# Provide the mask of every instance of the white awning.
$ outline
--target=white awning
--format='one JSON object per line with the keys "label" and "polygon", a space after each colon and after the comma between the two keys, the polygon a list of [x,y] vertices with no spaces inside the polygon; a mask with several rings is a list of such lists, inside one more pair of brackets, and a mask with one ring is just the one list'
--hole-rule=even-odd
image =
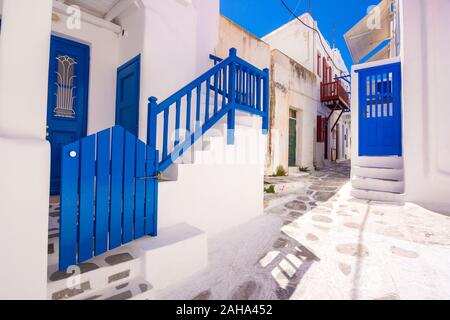
{"label": "white awning", "polygon": [[383,0],[374,8],[360,21],[344,35],[345,40],[352,56],[354,63],[358,63],[384,41],[391,37],[390,22],[390,8],[391,0]]}

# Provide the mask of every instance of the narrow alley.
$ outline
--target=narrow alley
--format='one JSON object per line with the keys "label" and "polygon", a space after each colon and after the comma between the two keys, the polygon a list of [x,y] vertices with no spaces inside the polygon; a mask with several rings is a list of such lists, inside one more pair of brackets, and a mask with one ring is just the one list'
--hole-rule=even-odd
{"label": "narrow alley", "polygon": [[286,186],[293,185],[295,189],[287,188],[281,194],[267,195],[265,215],[211,239],[209,247],[210,265],[207,270],[191,278],[180,285],[155,293],[155,298],[170,299],[396,299],[444,299],[450,295],[450,271],[447,267],[450,262],[450,218],[409,203],[404,206],[376,203],[350,198],[350,168],[347,162],[334,165],[313,173],[306,177],[269,178]]}

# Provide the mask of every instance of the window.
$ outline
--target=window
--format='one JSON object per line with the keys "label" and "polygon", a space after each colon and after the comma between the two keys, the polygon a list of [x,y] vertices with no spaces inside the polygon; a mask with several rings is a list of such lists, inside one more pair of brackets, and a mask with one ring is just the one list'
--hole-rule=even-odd
{"label": "window", "polygon": [[322,143],[320,142],[325,142],[325,136],[326,122],[326,118],[323,117],[319,115],[317,117],[317,142]]}
{"label": "window", "polygon": [[321,73],[321,55],[319,52],[317,55],[317,74],[320,78],[322,76]]}

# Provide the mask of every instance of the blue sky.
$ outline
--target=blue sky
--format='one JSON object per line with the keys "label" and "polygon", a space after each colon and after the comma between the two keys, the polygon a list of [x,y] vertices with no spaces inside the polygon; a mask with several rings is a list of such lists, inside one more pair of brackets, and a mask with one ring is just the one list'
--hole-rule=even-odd
{"label": "blue sky", "polygon": [[[333,36],[333,29],[335,29],[334,36],[336,45],[341,51],[348,68],[352,66],[352,60],[344,40],[343,35],[355,24],[366,15],[368,7],[378,4],[381,0],[311,0],[314,19],[318,21],[319,27],[325,38],[331,43]],[[293,19],[289,12],[284,8],[279,0],[221,0],[221,13],[260,38]],[[285,0],[286,4],[299,15],[308,10],[310,0]]]}

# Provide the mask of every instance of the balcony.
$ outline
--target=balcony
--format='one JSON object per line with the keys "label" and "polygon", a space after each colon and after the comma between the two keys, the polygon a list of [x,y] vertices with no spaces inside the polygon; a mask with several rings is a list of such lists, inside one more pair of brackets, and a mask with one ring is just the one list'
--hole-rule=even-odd
{"label": "balcony", "polygon": [[348,92],[339,80],[328,83],[321,83],[321,101],[326,105],[331,108],[344,109],[350,109],[350,101]]}

